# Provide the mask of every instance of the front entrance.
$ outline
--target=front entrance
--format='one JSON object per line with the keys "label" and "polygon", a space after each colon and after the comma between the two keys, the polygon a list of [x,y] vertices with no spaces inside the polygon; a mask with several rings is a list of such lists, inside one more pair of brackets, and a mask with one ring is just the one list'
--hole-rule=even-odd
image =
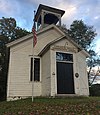
{"label": "front entrance", "polygon": [[56,53],[57,56],[56,57],[57,63],[56,61],[57,65],[56,64],[57,68],[57,94],[74,94],[74,86],[73,71],[73,62],[72,64],[73,59],[73,55],[72,54],[60,53]]}

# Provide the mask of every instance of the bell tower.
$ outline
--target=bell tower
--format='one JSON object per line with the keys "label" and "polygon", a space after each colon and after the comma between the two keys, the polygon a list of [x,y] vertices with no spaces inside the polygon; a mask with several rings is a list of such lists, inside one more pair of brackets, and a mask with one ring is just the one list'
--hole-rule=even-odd
{"label": "bell tower", "polygon": [[51,24],[53,24],[57,25],[57,23],[60,27],[61,25],[61,18],[65,12],[65,11],[51,7],[40,4],[35,15],[34,21],[35,21],[37,26],[37,30],[38,30],[47,26]]}

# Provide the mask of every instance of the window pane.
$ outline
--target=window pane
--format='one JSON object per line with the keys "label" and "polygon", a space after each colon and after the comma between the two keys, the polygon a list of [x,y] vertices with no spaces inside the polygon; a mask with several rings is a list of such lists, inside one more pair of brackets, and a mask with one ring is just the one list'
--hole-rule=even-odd
{"label": "window pane", "polygon": [[59,61],[69,61],[73,62],[73,55],[71,54],[65,53],[61,53],[57,52],[56,55],[56,60]]}
{"label": "window pane", "polygon": [[40,59],[36,58],[35,57],[34,64],[34,81],[40,81]]}
{"label": "window pane", "polygon": [[[40,59],[36,58],[34,58],[34,81],[40,81]],[[31,58],[31,63],[30,76],[30,81],[32,81],[33,75],[33,71],[32,73],[33,69],[33,58]]]}
{"label": "window pane", "polygon": [[32,70],[33,72],[33,58],[31,58],[31,63],[30,67],[31,65],[30,70],[30,81],[32,81],[33,74]]}

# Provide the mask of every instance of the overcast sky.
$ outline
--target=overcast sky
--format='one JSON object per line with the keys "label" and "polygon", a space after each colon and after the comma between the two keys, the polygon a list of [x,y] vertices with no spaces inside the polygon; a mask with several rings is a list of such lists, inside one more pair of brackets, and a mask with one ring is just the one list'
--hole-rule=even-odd
{"label": "overcast sky", "polygon": [[95,28],[98,35],[96,38],[96,50],[100,50],[100,17],[100,0],[0,0],[0,18],[4,17],[7,18],[11,17],[15,18],[16,21],[18,26],[26,29],[30,31],[31,31],[32,26],[33,24],[33,20],[34,10],[38,10],[37,9],[40,3],[41,4],[42,4],[54,7],[60,9],[65,10],[65,13],[62,19],[62,23],[66,24],[67,28],[69,28],[69,26],[74,20],[78,20],[82,19],[87,25],[94,26],[94,30]]}

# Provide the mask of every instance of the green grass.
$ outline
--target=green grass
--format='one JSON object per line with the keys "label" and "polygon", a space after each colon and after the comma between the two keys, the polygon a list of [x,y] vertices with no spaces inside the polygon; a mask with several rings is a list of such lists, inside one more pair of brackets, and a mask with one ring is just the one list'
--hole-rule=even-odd
{"label": "green grass", "polygon": [[34,98],[34,102],[31,101],[31,98],[21,100],[6,102],[0,102],[0,115],[100,115],[100,97],[67,97],[65,98]]}

